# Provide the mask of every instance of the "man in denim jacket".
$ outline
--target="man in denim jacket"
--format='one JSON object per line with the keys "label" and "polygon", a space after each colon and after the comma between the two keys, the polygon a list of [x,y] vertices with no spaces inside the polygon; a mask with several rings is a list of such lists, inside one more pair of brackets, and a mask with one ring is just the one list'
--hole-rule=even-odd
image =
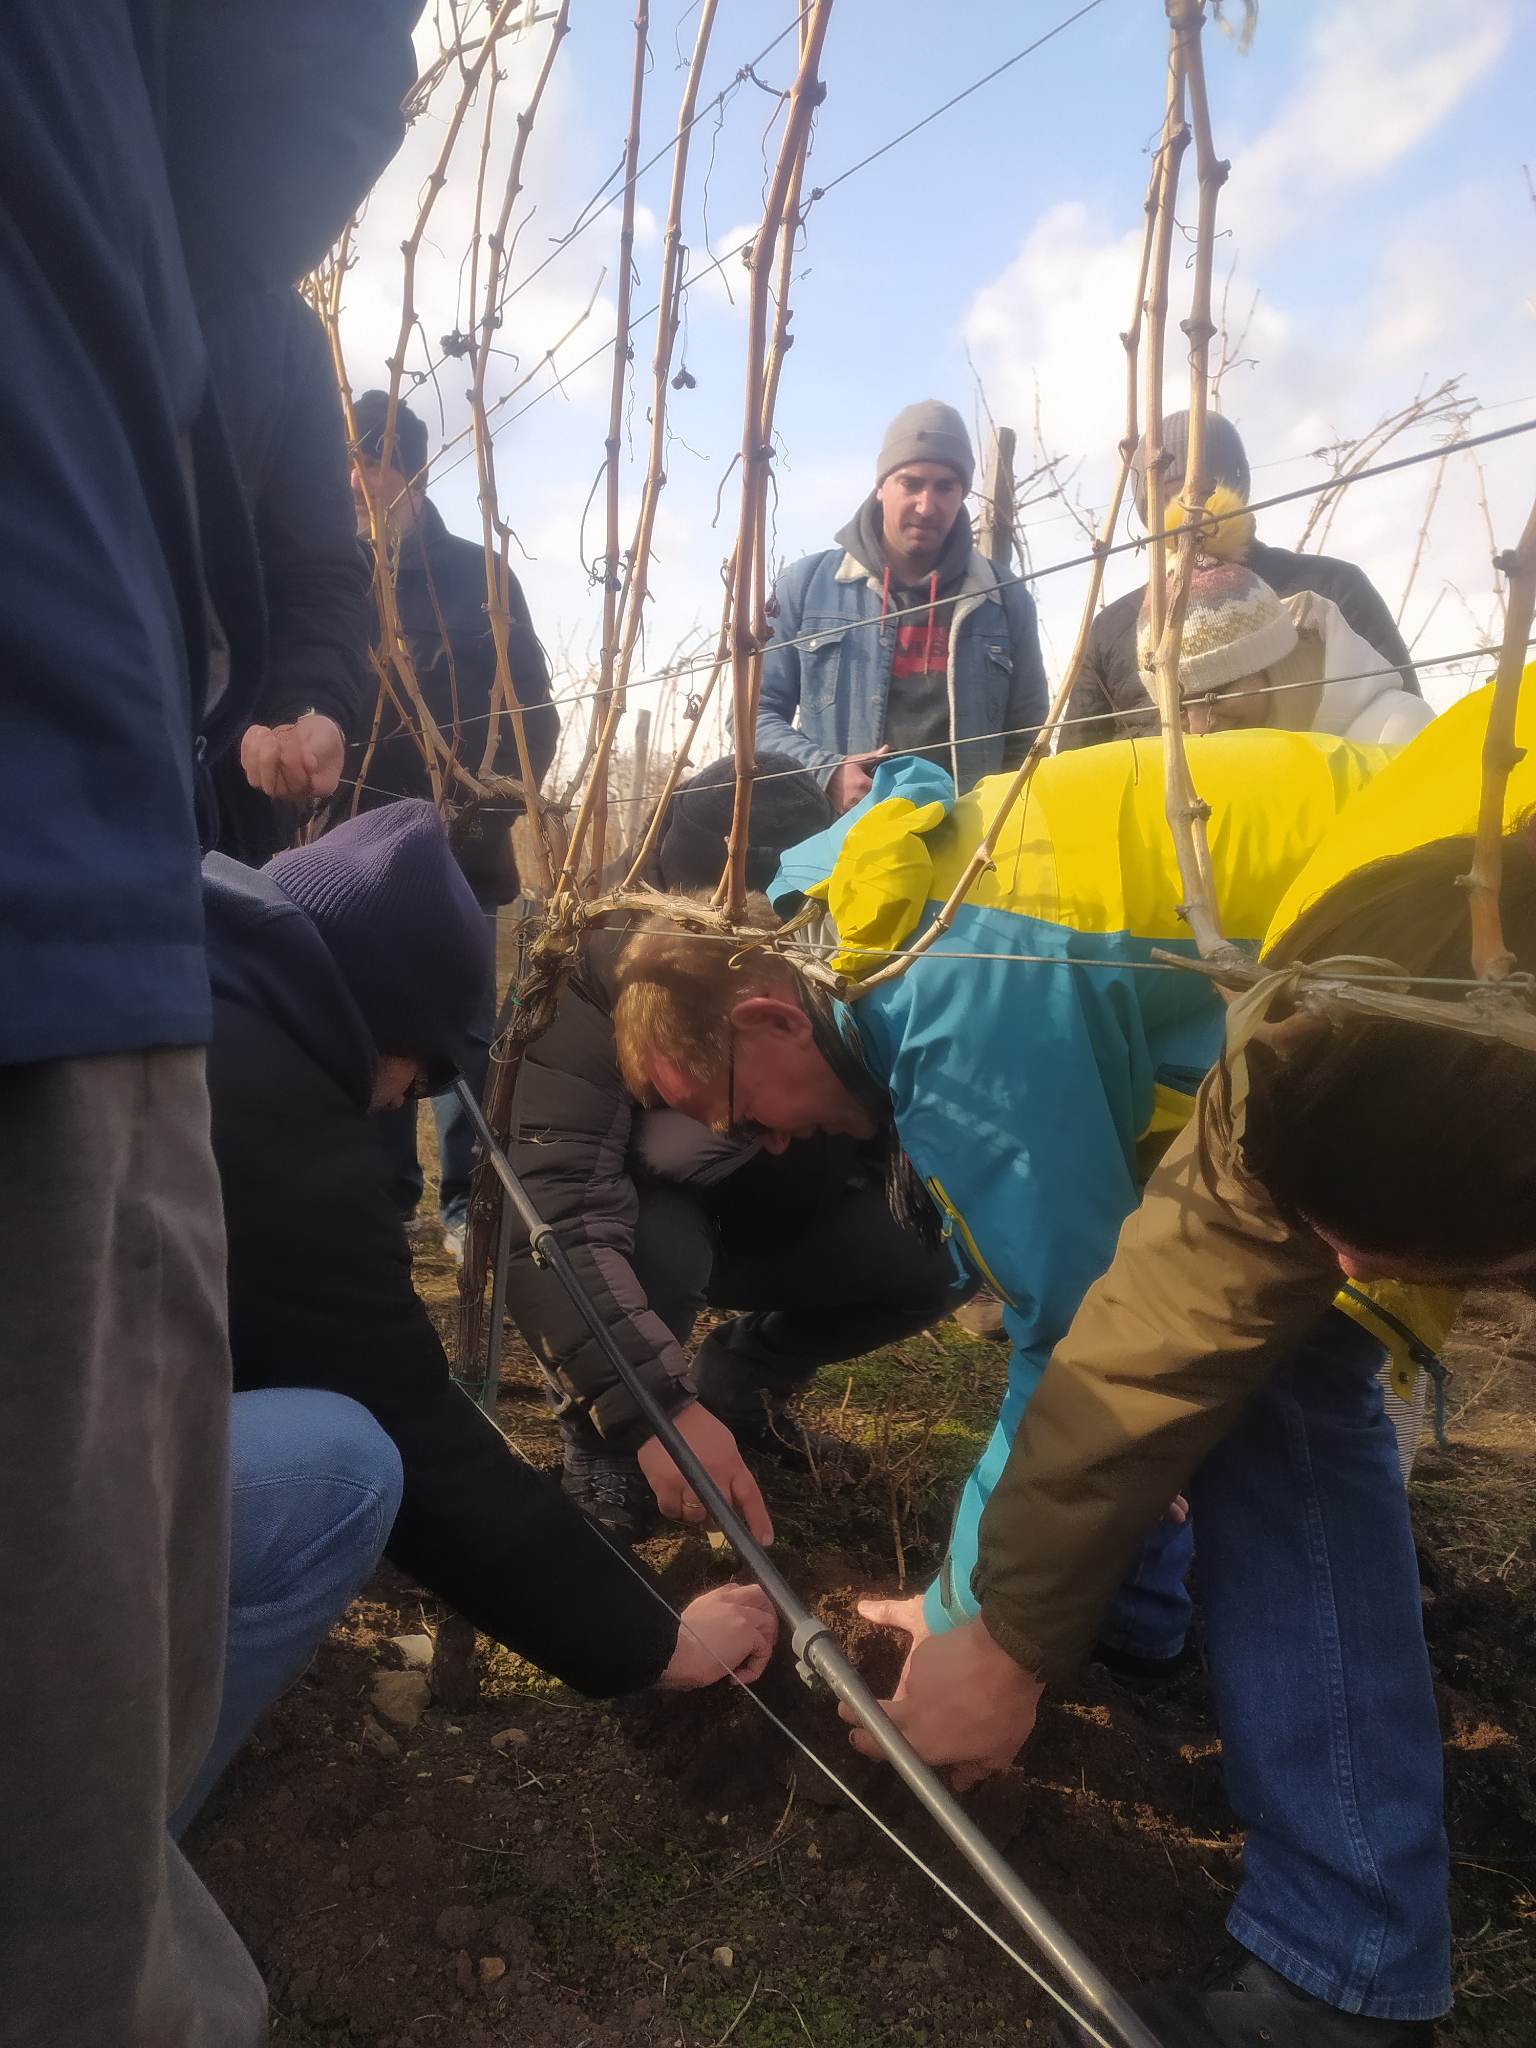
{"label": "man in denim jacket", "polygon": [[887,754],[922,754],[948,769],[962,793],[981,778],[1020,763],[1047,706],[1034,603],[1022,583],[1005,577],[975,548],[964,502],[975,471],[966,425],[952,406],[930,399],[904,408],[887,429],[876,467],[875,489],[829,549],[791,564],[777,582],[775,639],[765,653],[756,737],[759,748],[793,757],[818,774],[839,814],[868,793],[872,762]]}

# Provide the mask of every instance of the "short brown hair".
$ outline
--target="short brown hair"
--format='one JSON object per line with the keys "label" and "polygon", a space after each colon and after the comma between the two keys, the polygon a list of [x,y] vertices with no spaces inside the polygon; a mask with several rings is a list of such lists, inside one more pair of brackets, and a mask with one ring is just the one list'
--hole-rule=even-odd
{"label": "short brown hair", "polygon": [[[658,918],[632,937],[620,959],[614,1020],[617,1055],[626,1086],[637,1100],[648,1105],[660,1100],[651,1077],[652,1060],[658,1052],[701,1083],[713,1080],[725,1070],[729,1052],[728,1016],[737,1001],[754,993],[792,989],[796,975],[787,961],[742,939],[686,928],[670,919]],[[765,897],[748,896],[746,913],[752,930],[775,931],[778,923]]]}

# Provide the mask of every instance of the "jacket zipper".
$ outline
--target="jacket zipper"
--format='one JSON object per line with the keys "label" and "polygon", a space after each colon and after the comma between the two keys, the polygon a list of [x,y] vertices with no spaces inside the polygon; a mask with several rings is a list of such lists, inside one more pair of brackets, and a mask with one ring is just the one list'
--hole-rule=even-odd
{"label": "jacket zipper", "polygon": [[958,1232],[975,1272],[999,1300],[1014,1305],[1011,1296],[996,1278],[980,1251],[964,1218],[951,1201],[936,1177],[930,1177],[926,1183],[930,1193],[937,1202],[945,1218],[945,1238]]}

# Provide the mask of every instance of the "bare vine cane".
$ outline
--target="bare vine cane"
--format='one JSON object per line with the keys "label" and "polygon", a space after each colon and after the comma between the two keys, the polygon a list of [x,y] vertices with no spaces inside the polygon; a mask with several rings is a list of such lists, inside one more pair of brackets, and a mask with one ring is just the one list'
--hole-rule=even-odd
{"label": "bare vine cane", "polygon": [[1144,228],[1130,322],[1120,337],[1126,360],[1126,425],[1119,447],[1119,464],[1111,497],[1091,552],[1090,579],[1073,648],[1045,720],[1003,796],[991,821],[952,891],[923,932],[879,970],[850,986],[847,997],[852,1001],[901,974],[947,932],[978,878],[991,866],[1006,822],[1024,795],[1061,722],[1077,682],[1096,615],[1106,559],[1112,547],[1134,454],[1138,445],[1139,353],[1146,290],[1173,130],[1171,96],[1144,203]]}
{"label": "bare vine cane", "polygon": [[1495,676],[1482,757],[1482,780],[1471,870],[1461,881],[1468,892],[1472,935],[1472,966],[1477,978],[1496,984],[1506,980],[1518,964],[1504,942],[1500,909],[1505,799],[1509,776],[1525,752],[1515,744],[1516,716],[1533,616],[1536,612],[1536,507],[1534,503],[1517,547],[1496,558],[1496,565],[1507,579],[1508,591],[1503,639]]}
{"label": "bare vine cane", "polygon": [[[663,247],[662,272],[658,296],[659,316],[653,359],[648,461],[623,593],[617,669],[598,747],[606,764],[610,758],[626,708],[627,690],[643,625],[656,517],[666,481],[666,442],[673,357],[680,328],[683,273],[682,219],[692,130],[701,77],[719,1],[708,0],[702,9],[680,104]],[[607,832],[597,830],[603,820],[600,814],[593,824],[592,874],[597,881],[605,864]]]}
{"label": "bare vine cane", "polygon": [[1216,201],[1229,169],[1213,148],[1200,40],[1205,24],[1204,0],[1166,0],[1171,36],[1172,90],[1188,95],[1197,153],[1199,195],[1194,282],[1190,315],[1181,325],[1189,343],[1190,394],[1186,469],[1180,501],[1176,567],[1171,594],[1168,588],[1162,438],[1163,341],[1166,329],[1169,252],[1174,222],[1174,189],[1167,191],[1149,302],[1148,439],[1148,513],[1152,539],[1149,596],[1156,701],[1161,725],[1166,814],[1177,857],[1183,897],[1178,913],[1188,924],[1202,957],[1221,957],[1229,948],[1221,928],[1206,831],[1209,809],[1195,789],[1184,740],[1179,668],[1190,583],[1202,541],[1202,513],[1210,487],[1206,449],[1209,396],[1209,343],[1216,329],[1210,313]]}
{"label": "bare vine cane", "polygon": [[556,885],[556,895],[574,887],[589,832],[597,859],[606,833],[608,762],[615,735],[611,717],[621,599],[628,577],[621,575],[620,539],[620,457],[625,393],[631,357],[631,323],[637,170],[644,85],[648,61],[649,0],[637,0],[629,124],[625,145],[617,306],[604,470],[605,529],[602,619],[598,690],[594,697],[582,762],[572,783],[573,789],[590,766]]}
{"label": "bare vine cane", "polygon": [[[378,635],[371,657],[378,683],[372,727],[351,802],[355,815],[380,734],[385,704],[394,704],[404,730],[420,753],[435,805],[441,802],[442,776],[426,726],[432,725],[417,683],[414,662],[399,622],[388,510],[377,503],[365,477],[359,472],[368,509],[373,563],[372,589]],[[349,448],[356,443],[357,431],[340,335],[341,289],[348,265],[348,252],[356,221],[347,223],[324,277],[318,277],[314,299],[330,345]],[[426,724],[418,724],[406,711],[420,705]]]}
{"label": "bare vine cane", "polygon": [[[731,606],[732,699],[736,766],[736,786],[726,865],[719,896],[736,922],[744,911],[752,783],[755,761],[755,720],[763,646],[759,628],[765,613],[768,481],[772,454],[772,414],[768,404],[768,313],[774,256],[781,234],[794,235],[799,216],[786,220],[786,203],[798,188],[816,109],[825,93],[818,72],[833,0],[814,0],[802,27],[799,59],[778,155],[765,201],[761,226],[745,257],[750,278],[742,450],[741,505]],[[780,316],[787,321],[787,289]]]}
{"label": "bare vine cane", "polygon": [[[470,396],[483,531],[488,616],[495,655],[487,728],[477,776],[483,784],[492,781],[503,707],[512,723],[523,801],[534,842],[540,887],[548,890],[551,878],[536,777],[529,751],[524,714],[510,668],[510,525],[500,517],[493,442],[486,415],[485,381],[497,326],[497,306],[506,265],[510,258],[508,235],[512,210],[523,188],[523,170],[528,144],[560,46],[569,28],[569,0],[562,0],[554,18],[544,57],[526,105],[517,118],[517,132],[497,221],[489,237],[483,313],[473,343],[473,376]],[[480,217],[487,163],[483,148],[477,180],[476,217]],[[485,134],[489,142],[490,109]]]}

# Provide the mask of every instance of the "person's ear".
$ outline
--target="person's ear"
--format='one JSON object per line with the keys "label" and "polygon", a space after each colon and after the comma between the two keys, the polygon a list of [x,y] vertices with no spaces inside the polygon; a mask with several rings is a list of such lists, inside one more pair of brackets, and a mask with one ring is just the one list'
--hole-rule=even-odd
{"label": "person's ear", "polygon": [[740,1032],[756,1032],[781,1036],[798,1045],[808,1045],[813,1038],[811,1021],[799,1004],[790,999],[769,994],[760,994],[744,998],[731,1011],[731,1023]]}
{"label": "person's ear", "polygon": [[649,1077],[653,1091],[665,1105],[674,1107],[689,1095],[692,1084],[680,1065],[663,1054],[658,1052],[652,1054],[649,1061]]}

